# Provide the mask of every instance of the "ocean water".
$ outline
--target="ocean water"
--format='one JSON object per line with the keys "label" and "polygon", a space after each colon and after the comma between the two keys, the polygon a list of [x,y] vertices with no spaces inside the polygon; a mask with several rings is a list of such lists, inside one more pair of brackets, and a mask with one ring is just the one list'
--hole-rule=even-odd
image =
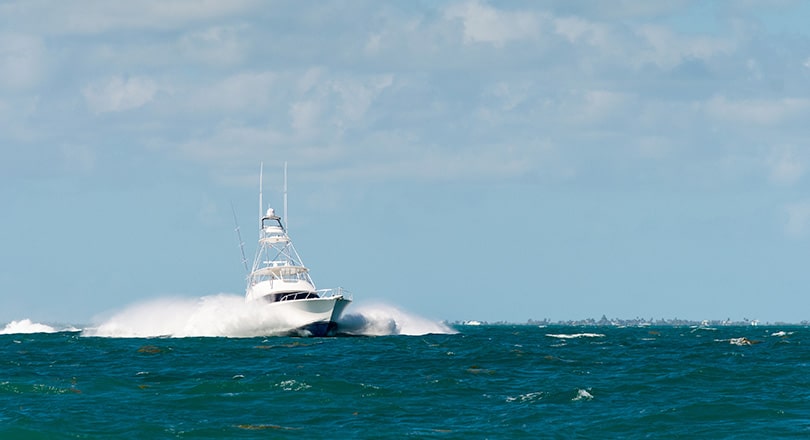
{"label": "ocean water", "polygon": [[[189,438],[429,438],[450,439],[473,438],[511,439],[528,438],[810,438],[810,329],[806,327],[583,327],[514,325],[448,326],[427,324],[414,317],[377,309],[352,317],[353,336],[322,338],[261,337],[96,337],[92,331],[63,331],[29,322],[10,323],[0,336],[0,438]],[[357,321],[376,321],[368,336],[358,335]]]}

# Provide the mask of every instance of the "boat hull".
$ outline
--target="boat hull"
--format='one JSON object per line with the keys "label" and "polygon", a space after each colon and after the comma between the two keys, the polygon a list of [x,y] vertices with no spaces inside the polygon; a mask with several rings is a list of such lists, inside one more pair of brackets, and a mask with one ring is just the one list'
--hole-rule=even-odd
{"label": "boat hull", "polygon": [[344,309],[352,301],[341,296],[333,297],[301,299],[275,302],[267,305],[275,312],[284,317],[284,321],[290,329],[289,334],[296,336],[306,336],[321,337],[334,335],[337,329],[339,319]]}

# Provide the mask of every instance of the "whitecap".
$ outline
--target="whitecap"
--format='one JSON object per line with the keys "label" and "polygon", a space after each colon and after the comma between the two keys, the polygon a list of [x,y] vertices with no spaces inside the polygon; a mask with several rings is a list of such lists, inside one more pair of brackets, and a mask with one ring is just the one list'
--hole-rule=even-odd
{"label": "whitecap", "polygon": [[759,342],[760,341],[753,341],[748,339],[744,337],[739,337],[741,338],[732,338],[728,340],[731,345],[744,346],[752,345]]}
{"label": "whitecap", "polygon": [[544,394],[543,392],[529,392],[531,393],[522,394],[518,396],[507,396],[505,400],[507,402],[528,402],[541,399],[543,398]]}
{"label": "whitecap", "polygon": [[598,338],[605,337],[605,334],[591,333],[578,333],[576,334],[546,334],[547,337],[562,339],[589,338]]}
{"label": "whitecap", "polygon": [[697,327],[692,327],[691,333],[692,332],[693,333],[699,330],[704,331],[717,331],[718,329],[714,327],[703,326],[699,326]]}
{"label": "whitecap", "polygon": [[586,390],[584,389],[578,389],[577,394],[577,396],[572,399],[572,400],[576,401],[586,399],[584,400],[589,400],[593,399],[593,395]]}
{"label": "whitecap", "polygon": [[291,379],[289,380],[285,380],[275,385],[275,386],[280,388],[286,391],[298,391],[305,390],[311,388],[311,385]]}

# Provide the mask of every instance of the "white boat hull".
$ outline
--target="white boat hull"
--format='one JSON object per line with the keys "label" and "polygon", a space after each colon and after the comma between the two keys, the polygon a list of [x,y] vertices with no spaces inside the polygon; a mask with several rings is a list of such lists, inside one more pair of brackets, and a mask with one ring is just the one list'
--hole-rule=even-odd
{"label": "white boat hull", "polygon": [[325,297],[273,302],[266,305],[274,311],[274,313],[284,317],[285,324],[290,328],[290,334],[297,335],[320,337],[334,334],[337,328],[337,322],[344,309],[352,301],[341,296]]}

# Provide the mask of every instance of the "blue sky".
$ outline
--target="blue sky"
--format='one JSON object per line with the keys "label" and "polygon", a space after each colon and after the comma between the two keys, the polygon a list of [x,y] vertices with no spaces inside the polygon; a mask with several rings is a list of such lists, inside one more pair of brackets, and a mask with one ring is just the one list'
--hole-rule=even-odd
{"label": "blue sky", "polygon": [[4,1],[0,9],[0,322],[29,318],[44,322],[83,323],[132,303],[156,298],[244,292],[244,279],[230,205],[235,206],[250,259],[254,248],[258,163],[265,162],[265,199],[280,208],[281,169],[289,162],[290,231],[319,288],[339,285],[352,290],[358,303],[382,302],[434,319],[510,320],[621,317],[802,321],[810,318],[810,198],[808,124],[810,113],[810,6],[800,1],[577,1],[319,2],[234,0],[109,2]]}

